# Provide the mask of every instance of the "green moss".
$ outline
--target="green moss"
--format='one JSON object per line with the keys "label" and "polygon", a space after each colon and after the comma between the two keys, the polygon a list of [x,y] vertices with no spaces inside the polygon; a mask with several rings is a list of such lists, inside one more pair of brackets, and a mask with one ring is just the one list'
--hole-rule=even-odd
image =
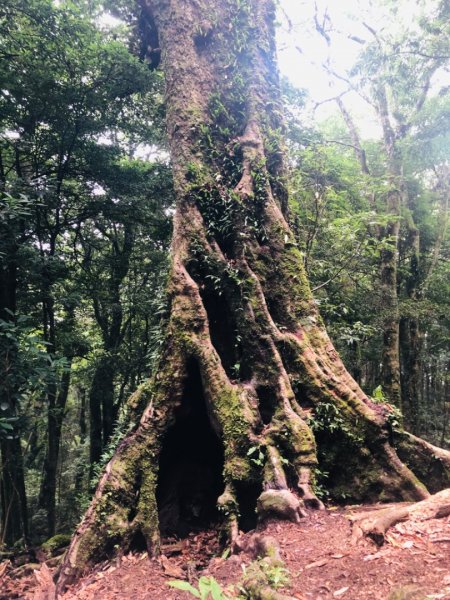
{"label": "green moss", "polygon": [[297,466],[302,466],[306,464],[316,464],[316,446],[313,433],[308,425],[301,418],[292,413],[288,418],[278,417],[274,419],[271,432],[271,436],[277,445],[286,449],[288,455],[293,457],[294,464]]}
{"label": "green moss", "polygon": [[42,545],[42,549],[49,554],[52,555],[57,551],[69,545],[71,540],[71,534],[64,534],[60,533],[52,537],[47,540]]}
{"label": "green moss", "polygon": [[231,456],[231,452],[226,452],[225,460],[224,473],[224,479],[227,481],[231,481],[235,482],[240,481],[247,481],[251,479],[253,470],[248,460],[243,457]]}
{"label": "green moss", "polygon": [[[316,319],[317,311],[303,265],[302,255],[298,249],[290,243],[290,239],[284,239],[288,234],[284,231],[277,233],[270,252],[262,252],[258,255],[254,269],[261,281],[272,317],[277,324],[290,330],[297,330],[299,321],[303,318],[312,316]],[[269,237],[273,240],[273,236],[269,233]],[[280,233],[284,236],[280,240]]]}
{"label": "green moss", "polygon": [[158,508],[156,498],[157,472],[157,466],[154,460],[150,457],[143,463],[143,479],[140,490],[137,519],[139,523],[141,531],[146,539],[147,547],[153,554],[159,554],[159,527]]}

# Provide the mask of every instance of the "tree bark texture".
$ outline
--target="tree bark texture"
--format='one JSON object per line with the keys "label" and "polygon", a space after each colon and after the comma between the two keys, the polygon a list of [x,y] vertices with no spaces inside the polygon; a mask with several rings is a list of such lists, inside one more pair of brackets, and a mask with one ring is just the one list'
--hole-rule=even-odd
{"label": "tree bark texture", "polygon": [[[140,421],[121,442],[100,481],[92,503],[74,537],[60,571],[59,591],[90,564],[113,552],[116,544],[125,551],[138,539],[144,541],[151,555],[159,552],[158,512],[163,513],[158,482],[164,467],[163,457],[173,429],[199,399],[206,412],[205,422],[222,451],[222,479],[217,505],[231,540],[235,540],[246,516],[254,512],[259,494],[258,511],[292,518],[304,513],[304,506],[321,507],[313,488],[319,454],[332,466],[328,483],[332,494],[346,494],[354,500],[396,499],[419,500],[429,495],[414,473],[414,443],[409,437],[402,450],[412,456],[409,468],[397,457],[387,409],[370,401],[345,369],[325,330],[306,277],[301,256],[286,219],[287,193],[283,156],[283,131],[274,42],[275,9],[271,0],[223,0],[205,3],[195,0],[153,0],[144,6],[150,23],[158,32],[166,81],[167,119],[177,205],[174,226],[169,294],[170,312],[163,354],[156,374],[132,396],[128,405],[141,415]],[[436,486],[449,481],[450,454],[443,452]],[[425,470],[434,453],[429,447],[421,449],[421,465]]]}

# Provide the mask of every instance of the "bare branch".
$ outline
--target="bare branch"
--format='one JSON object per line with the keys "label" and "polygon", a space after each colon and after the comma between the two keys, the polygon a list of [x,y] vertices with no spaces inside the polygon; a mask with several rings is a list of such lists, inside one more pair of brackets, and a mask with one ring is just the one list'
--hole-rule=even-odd
{"label": "bare branch", "polygon": [[362,172],[367,175],[370,175],[370,171],[367,163],[366,154],[362,146],[360,138],[355,124],[350,114],[347,110],[340,96],[336,100],[342,115],[345,121],[351,137],[352,141],[352,146],[355,150],[356,156],[360,164]]}

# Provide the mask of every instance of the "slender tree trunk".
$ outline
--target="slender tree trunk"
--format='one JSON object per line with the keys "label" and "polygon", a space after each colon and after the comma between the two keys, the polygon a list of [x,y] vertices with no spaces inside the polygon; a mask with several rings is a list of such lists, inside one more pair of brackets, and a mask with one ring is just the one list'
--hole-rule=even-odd
{"label": "slender tree trunk", "polygon": [[[70,386],[72,357],[69,350],[67,358],[67,364],[59,385],[54,380],[49,386],[47,397],[47,437],[46,451],[43,468],[43,472],[39,496],[39,507],[46,511],[47,521],[47,537],[55,535],[56,523],[56,507],[57,473],[60,450],[61,434],[67,400]],[[54,358],[56,350],[56,325],[54,301],[52,287],[53,283],[47,267],[43,268],[43,316],[44,332],[47,343],[47,352]],[[73,326],[74,316],[73,311],[69,311],[66,320]],[[55,255],[55,244],[53,239],[51,246],[50,257]]]}
{"label": "slender tree trunk", "polygon": [[47,516],[47,535],[50,537],[55,534],[56,524],[56,497],[57,473],[60,450],[61,437],[61,433],[65,409],[69,392],[71,376],[71,361],[70,359],[66,370],[62,375],[59,392],[49,395],[47,434],[47,449],[44,461],[43,478],[41,485],[39,500],[40,507],[45,509]]}
{"label": "slender tree trunk", "polygon": [[[103,448],[102,431],[102,408],[100,391],[101,389],[102,381],[97,379],[98,369],[96,369],[91,385],[91,392],[89,396],[89,434],[90,444],[89,448],[90,452],[89,457],[91,467],[100,460]],[[99,393],[96,392],[98,388]]]}
{"label": "slender tree trunk", "polygon": [[[24,476],[23,460],[20,436],[20,431],[15,427],[0,439],[1,462],[0,469],[0,502],[1,514],[0,541],[8,545],[12,545],[21,539],[28,540],[28,515]],[[16,247],[13,241],[0,267],[0,319],[8,323],[15,323],[17,278]],[[0,349],[0,355],[2,379],[0,403],[2,404],[2,416],[11,417],[16,417],[17,411],[14,386],[9,383],[11,366],[14,362],[17,348],[4,347]]]}
{"label": "slender tree trunk", "polygon": [[[100,481],[92,503],[74,537],[61,569],[59,591],[91,563],[106,556],[115,543],[127,550],[137,538],[144,540],[151,555],[159,550],[159,517],[167,516],[166,487],[172,475],[188,474],[206,465],[216,472],[218,511],[232,541],[236,539],[240,527],[251,526],[258,495],[260,514],[270,507],[282,517],[299,515],[300,505],[321,507],[312,489],[319,454],[332,466],[329,483],[332,495],[350,494],[351,499],[422,498],[429,494],[412,471],[398,459],[384,408],[371,402],[347,372],[326,333],[306,279],[302,258],[285,218],[287,199],[283,161],[283,136],[274,43],[274,4],[269,0],[223,0],[210,2],[207,9],[195,0],[153,0],[146,8],[149,27],[158,32],[166,78],[167,122],[177,203],[172,246],[172,265],[169,287],[170,315],[162,358],[153,379],[142,386],[130,400],[129,407],[142,417],[120,444]],[[441,453],[439,473],[428,482],[432,487],[449,481],[450,455],[420,441],[420,461],[414,451],[418,442],[400,430],[395,436],[402,451],[423,473],[436,449]],[[313,407],[314,433],[306,409]],[[185,488],[197,486],[194,474]],[[252,459],[257,448],[263,458]]]}
{"label": "slender tree trunk", "polygon": [[381,83],[376,92],[378,113],[382,127],[389,174],[389,186],[386,197],[386,212],[393,217],[385,228],[384,236],[388,244],[381,252],[380,275],[383,322],[382,379],[382,388],[391,402],[402,409],[401,394],[400,355],[399,342],[399,318],[397,268],[400,224],[401,202],[401,171],[399,165],[398,149],[396,144],[397,140],[390,121],[389,107],[385,84]]}
{"label": "slender tree trunk", "polygon": [[389,241],[389,245],[382,250],[381,257],[380,279],[383,320],[382,378],[382,388],[390,402],[402,409],[400,365],[399,340],[399,316],[397,286],[398,241],[400,226],[399,216],[400,212],[400,206],[399,195],[397,191],[391,190],[388,195],[387,209],[389,214],[393,215],[395,219],[385,227],[385,236]]}
{"label": "slender tree trunk", "polygon": [[12,440],[0,440],[1,456],[2,457],[0,491],[2,516],[1,531],[1,541],[7,546],[11,546],[22,538],[26,543],[28,539],[28,522],[27,501],[24,480],[24,473],[21,444],[20,439],[17,435]]}
{"label": "slender tree trunk", "polygon": [[114,408],[114,381],[116,370],[114,366],[115,357],[110,354],[106,354],[100,359],[93,376],[89,397],[90,415],[90,462],[91,466],[100,460],[104,447],[111,437],[116,416]]}
{"label": "slender tree trunk", "polygon": [[421,295],[420,248],[420,232],[414,221],[415,209],[414,200],[408,192],[407,184],[402,176],[401,181],[401,193],[403,212],[405,216],[405,222],[408,234],[403,245],[404,267],[408,267],[404,280],[404,293],[410,303],[412,315],[402,316],[400,323],[400,345],[403,367],[401,376],[403,411],[407,428],[413,433],[420,433],[420,374],[421,334],[418,315],[412,312],[420,299]]}
{"label": "slender tree trunk", "polygon": [[104,353],[96,367],[92,382],[89,396],[90,418],[90,457],[91,475],[93,465],[99,461],[103,450],[111,438],[117,416],[117,405],[114,401],[115,395],[114,382],[117,372],[117,356],[124,334],[122,330],[123,312],[120,289],[129,269],[130,259],[134,243],[134,230],[132,224],[127,221],[124,225],[124,231],[122,247],[116,238],[111,240],[112,257],[111,261],[108,286],[109,290],[108,298],[110,303],[107,310],[102,312],[101,305],[98,298],[94,298],[94,305],[95,315],[102,332]]}
{"label": "slender tree trunk", "polygon": [[[86,419],[87,406],[86,397],[86,391],[84,387],[80,387],[76,390],[78,395],[80,404],[79,409],[79,416],[78,421],[79,427],[80,445],[82,449],[87,439],[88,429]],[[86,471],[84,462],[80,461],[77,467],[75,477],[75,495],[78,496],[82,491],[86,489]]]}

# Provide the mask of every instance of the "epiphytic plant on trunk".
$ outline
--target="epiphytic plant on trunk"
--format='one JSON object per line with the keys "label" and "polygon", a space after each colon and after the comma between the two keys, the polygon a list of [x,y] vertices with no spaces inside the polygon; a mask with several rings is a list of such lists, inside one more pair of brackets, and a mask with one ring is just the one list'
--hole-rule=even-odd
{"label": "epiphytic plant on trunk", "polygon": [[[144,542],[152,555],[159,551],[159,517],[169,531],[183,521],[183,508],[195,498],[179,498],[184,476],[191,472],[191,488],[210,498],[196,483],[206,474],[231,540],[235,542],[240,527],[251,527],[256,501],[260,515],[275,514],[297,520],[305,507],[321,507],[314,493],[314,477],[319,455],[327,454],[329,493],[360,500],[425,498],[429,493],[419,479],[425,476],[431,492],[449,481],[450,455],[391,427],[390,411],[371,401],[348,374],[325,331],[305,275],[301,256],[287,222],[287,187],[283,156],[283,133],[274,40],[275,7],[271,0],[188,0],[150,0],[144,7],[149,28],[158,33],[166,82],[167,120],[177,201],[172,248],[172,264],[168,292],[170,307],[164,350],[156,374],[131,397],[130,406],[144,407],[140,421],[120,444],[99,483],[95,497],[73,539],[60,573],[60,590],[90,564],[113,552],[118,544],[124,551],[134,543]],[[165,475],[169,470],[180,487],[174,491]],[[310,427],[311,414],[320,420],[320,427]]]}

